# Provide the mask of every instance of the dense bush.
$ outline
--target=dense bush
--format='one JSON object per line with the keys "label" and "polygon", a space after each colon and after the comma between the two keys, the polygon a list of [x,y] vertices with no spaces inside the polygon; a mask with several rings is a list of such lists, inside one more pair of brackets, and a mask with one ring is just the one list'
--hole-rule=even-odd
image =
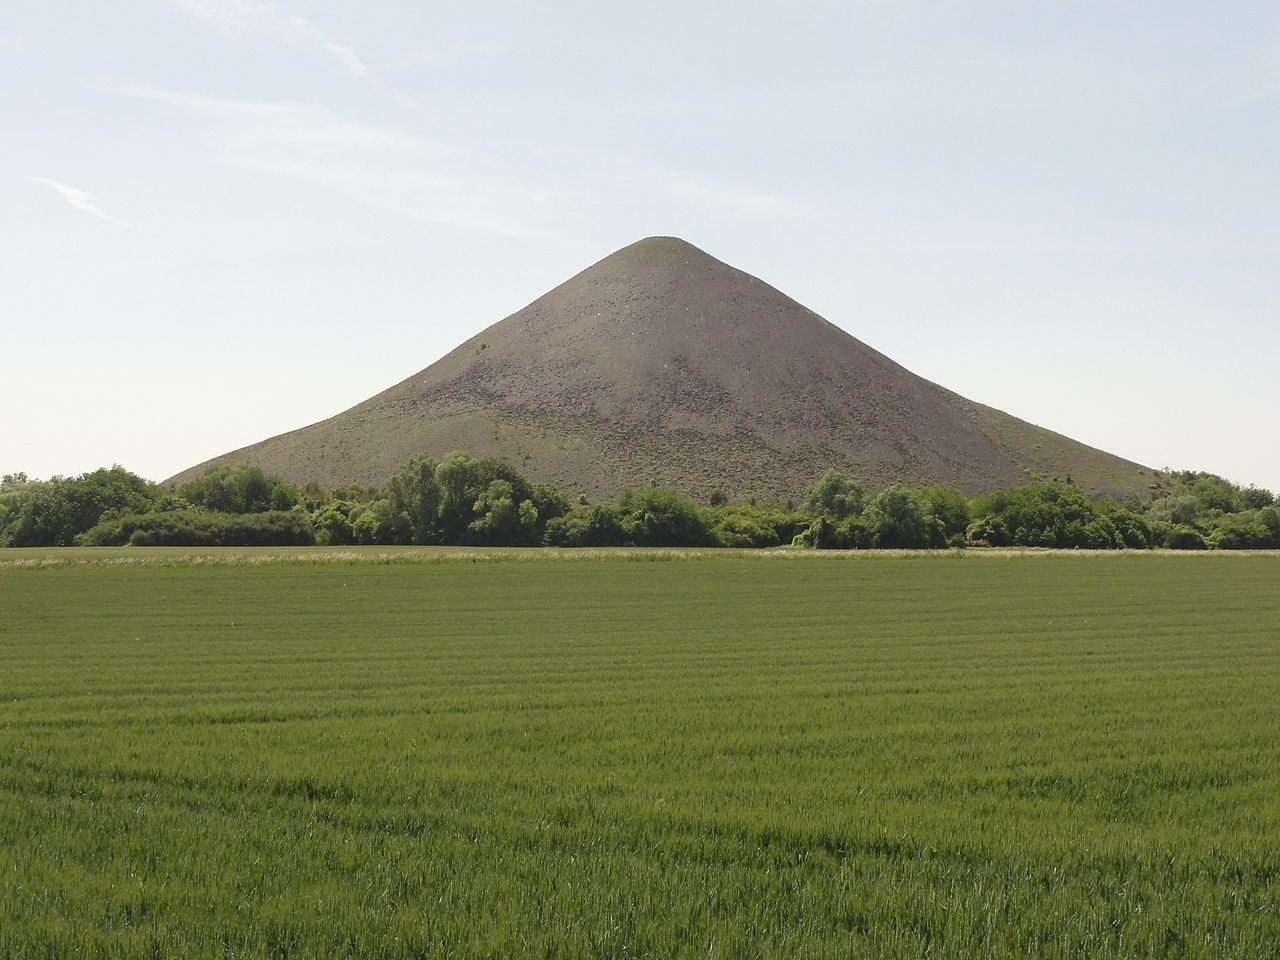
{"label": "dense bush", "polygon": [[1168,474],[1168,486],[1163,495],[1150,502],[1146,508],[1153,544],[1174,549],[1280,549],[1280,531],[1274,497],[1271,491],[1254,487],[1239,487],[1213,474],[1191,471],[1182,471]]}
{"label": "dense bush", "polygon": [[910,549],[934,548],[962,544],[970,521],[969,502],[959,490],[949,486],[932,485],[917,489],[895,486],[883,490],[868,499],[860,485],[832,470],[810,491],[804,503],[808,519],[793,539],[794,545],[830,549],[897,548]]}
{"label": "dense bush", "polygon": [[1214,527],[1209,541],[1214,548],[1231,550],[1252,549],[1280,549],[1280,515],[1274,506],[1259,510],[1249,510],[1223,516]]}
{"label": "dense bush", "polygon": [[637,491],[627,489],[619,496],[618,507],[628,543],[635,546],[663,547],[716,545],[707,517],[699,506],[687,496],[677,491],[665,488],[652,487]]}
{"label": "dense bush", "polygon": [[294,511],[275,511],[252,514],[233,514],[194,510],[184,510],[119,517],[99,524],[81,536],[80,543],[91,546],[235,546],[239,547],[309,545],[316,543],[315,531],[305,514]]}
{"label": "dense bush", "polygon": [[860,514],[863,510],[865,495],[863,489],[859,483],[836,470],[831,470],[812,487],[808,493],[804,505],[804,511],[809,517],[839,520]]}
{"label": "dense bush", "polygon": [[[993,544],[1039,547],[1109,549],[1124,545],[1115,526],[1084,493],[1074,486],[1048,483],[1034,483],[1008,491],[974,498],[972,512],[988,524],[996,520],[1004,532],[1001,544],[971,525],[968,536],[972,540],[987,540]],[[986,532],[994,533],[989,525]]]}
{"label": "dense bush", "polygon": [[106,518],[132,512],[146,512],[153,508],[161,497],[160,488],[117,465],[109,469],[101,469],[73,478],[55,477],[47,481],[30,481],[22,474],[6,476],[0,484],[0,546],[60,546],[73,544],[78,536]]}
{"label": "dense bush", "polygon": [[879,548],[917,549],[942,545],[941,528],[935,529],[932,516],[927,523],[916,497],[906,487],[894,486],[879,493],[868,506],[862,517],[871,546]]}
{"label": "dense bush", "polygon": [[824,516],[818,516],[810,521],[808,525],[796,533],[791,543],[795,546],[822,549],[866,549],[872,546],[871,538],[861,516],[850,516],[837,520]]}
{"label": "dense bush", "polygon": [[477,460],[464,453],[452,453],[438,463],[427,457],[415,458],[396,470],[387,484],[387,500],[391,513],[402,518],[410,533],[412,542],[420,544],[533,545],[541,542],[546,522],[567,512],[569,503],[553,487],[543,484],[532,485],[507,463],[494,459]]}
{"label": "dense bush", "polygon": [[969,502],[962,492],[954,487],[936,484],[921,488],[914,493],[922,517],[929,529],[932,546],[961,545],[972,518]]}
{"label": "dense bush", "polygon": [[217,466],[171,493],[119,467],[41,482],[16,473],[0,480],[0,546],[95,544],[253,545],[440,544],[491,546],[699,546],[768,547],[786,544],[822,549],[929,548],[964,545],[1107,549],[1280,549],[1280,509],[1270,491],[1236,486],[1216,475],[1189,471],[1160,474],[1160,494],[1148,502],[1093,499],[1071,484],[1036,483],[968,499],[956,488],[936,484],[913,489],[895,485],[869,494],[856,480],[831,470],[810,489],[799,510],[789,503],[730,502],[718,491],[706,508],[679,491],[655,487],[624,491],[615,502],[570,506],[566,497],[550,484],[532,484],[506,462],[455,452],[438,461],[420,456],[399,467],[382,488],[347,487],[327,493],[313,482],[301,490],[252,466]]}
{"label": "dense bush", "polygon": [[287,510],[299,502],[301,494],[298,490],[278,477],[267,475],[259,467],[246,465],[242,466],[217,465],[209,469],[198,478],[183,485],[177,490],[177,494],[195,506],[210,511],[226,513],[254,513]]}
{"label": "dense bush", "polygon": [[1119,540],[1118,546],[1133,549],[1146,549],[1155,545],[1154,535],[1151,526],[1144,517],[1112,500],[1104,500],[1096,504],[1097,509],[1109,520]]}
{"label": "dense bush", "polygon": [[716,542],[727,547],[769,547],[791,543],[799,530],[807,525],[804,515],[778,504],[760,505],[748,503],[723,503],[712,508],[708,514],[711,533]]}
{"label": "dense bush", "polygon": [[545,545],[565,547],[606,547],[621,546],[627,543],[627,533],[623,526],[621,513],[612,503],[577,507],[562,516],[554,518],[546,525],[544,539]]}
{"label": "dense bush", "polygon": [[1152,524],[1153,538],[1153,545],[1167,549],[1180,550],[1205,550],[1209,548],[1209,544],[1201,533],[1192,526],[1180,524],[1171,524],[1155,520]]}

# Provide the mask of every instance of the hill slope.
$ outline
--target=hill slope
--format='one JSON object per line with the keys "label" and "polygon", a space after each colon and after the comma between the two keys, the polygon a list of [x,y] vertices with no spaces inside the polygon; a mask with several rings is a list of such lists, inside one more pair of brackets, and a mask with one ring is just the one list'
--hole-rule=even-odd
{"label": "hill slope", "polygon": [[177,483],[217,462],[253,463],[293,481],[381,483],[400,462],[423,452],[439,457],[453,450],[504,457],[535,480],[553,482],[567,493],[609,498],[625,485],[665,484],[694,492],[794,497],[832,466],[857,476],[866,484],[948,482],[970,493],[1011,486],[1035,476],[1067,476],[1091,491],[1144,494],[1152,471],[971,401],[917,376],[765,283],[678,239],[654,237],[624,247],[463,344],[426,369],[335,417],[218,457],[172,478]]}

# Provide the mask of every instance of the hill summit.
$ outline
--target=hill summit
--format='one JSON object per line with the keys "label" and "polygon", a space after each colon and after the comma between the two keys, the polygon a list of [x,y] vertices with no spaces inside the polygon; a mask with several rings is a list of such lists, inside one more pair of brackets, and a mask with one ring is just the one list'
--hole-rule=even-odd
{"label": "hill summit", "polygon": [[218,457],[172,478],[179,482],[215,463],[252,463],[295,482],[380,484],[399,463],[424,452],[438,458],[454,450],[505,458],[529,477],[593,499],[611,497],[625,486],[670,485],[692,493],[796,497],[831,467],[855,476],[867,484],[946,482],[972,493],[1015,485],[1037,477],[1069,477],[1090,492],[1145,493],[1149,470],[967,399],[917,376],[754,276],[733,268],[680,239],[652,236],[615,252],[464,343],[429,367],[335,417]]}

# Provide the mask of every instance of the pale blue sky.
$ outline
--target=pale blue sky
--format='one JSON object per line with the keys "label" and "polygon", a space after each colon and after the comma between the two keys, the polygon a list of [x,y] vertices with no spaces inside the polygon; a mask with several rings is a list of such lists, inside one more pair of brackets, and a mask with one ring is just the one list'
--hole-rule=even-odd
{"label": "pale blue sky", "polygon": [[0,325],[5,416],[0,417],[0,472],[75,473],[117,461],[156,480],[223,451],[329,416],[406,376],[613,249],[649,234],[675,234],[763,278],[914,371],[972,398],[1152,466],[1195,467],[1280,490],[1276,411],[1280,404],[1280,5],[1272,2],[835,2],[553,4],[211,0],[7,0],[0,22]]}

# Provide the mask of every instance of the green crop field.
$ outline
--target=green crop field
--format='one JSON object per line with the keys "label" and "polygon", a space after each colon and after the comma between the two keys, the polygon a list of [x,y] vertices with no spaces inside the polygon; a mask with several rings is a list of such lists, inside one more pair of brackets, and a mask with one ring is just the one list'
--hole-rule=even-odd
{"label": "green crop field", "polygon": [[569,561],[534,554],[427,551],[214,553],[192,561],[177,551],[13,551],[0,556],[0,957],[1187,957],[1275,958],[1280,951],[1280,556],[1054,555],[577,554]]}

